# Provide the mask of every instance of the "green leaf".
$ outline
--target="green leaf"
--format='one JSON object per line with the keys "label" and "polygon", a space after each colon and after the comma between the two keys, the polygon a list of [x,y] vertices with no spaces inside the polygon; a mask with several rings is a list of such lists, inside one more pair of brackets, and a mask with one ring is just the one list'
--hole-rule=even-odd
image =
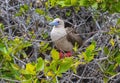
{"label": "green leaf", "polygon": [[78,49],[78,44],[76,42],[75,45],[73,48],[74,51],[76,52]]}
{"label": "green leaf", "polygon": [[108,80],[110,80],[106,77],[103,78],[104,82],[104,83],[108,83]]}
{"label": "green leaf", "polygon": [[[85,61],[89,62],[94,59],[94,55],[90,54],[90,56],[87,56],[85,52],[82,53],[82,54],[84,57]],[[91,57],[91,55],[92,55],[92,56]]]}
{"label": "green leaf", "polygon": [[3,51],[3,55],[6,60],[11,61],[12,58],[11,57],[9,54],[9,53],[6,48],[7,47],[4,47],[2,53]]}
{"label": "green leaf", "polygon": [[94,51],[93,50],[95,49],[95,45],[92,44],[88,46],[86,50]]}
{"label": "green leaf", "polygon": [[71,0],[65,0],[65,4],[71,4]]}
{"label": "green leaf", "polygon": [[31,63],[27,63],[26,66],[26,70],[25,68],[26,74],[28,73],[29,74],[35,75],[36,73],[35,68],[37,67]]}
{"label": "green leaf", "polygon": [[25,4],[26,5],[22,5],[20,8],[19,12],[22,12],[23,13],[29,9],[29,6]]}
{"label": "green leaf", "polygon": [[118,12],[120,12],[120,2],[116,3],[116,5],[114,5],[114,9]]}
{"label": "green leaf", "polygon": [[4,52],[5,45],[2,43],[0,43],[0,52],[1,52],[5,53]]}
{"label": "green leaf", "polygon": [[76,5],[77,5],[78,0],[71,0],[71,5],[75,6]]}
{"label": "green leaf", "polygon": [[1,22],[0,24],[0,27],[3,31],[4,27],[4,26]]}
{"label": "green leaf", "polygon": [[90,57],[92,55],[92,51],[95,49],[95,45],[93,44],[92,44],[86,48],[86,52],[85,52],[87,57]]}
{"label": "green leaf", "polygon": [[116,62],[120,64],[120,52],[115,59]]}
{"label": "green leaf", "polygon": [[57,4],[62,6],[63,8],[65,5],[65,1],[58,1]]}
{"label": "green leaf", "polygon": [[50,65],[49,69],[53,71],[55,73],[57,71],[58,65],[60,60],[53,60],[50,64]]}
{"label": "green leaf", "polygon": [[36,70],[37,71],[42,71],[44,68],[44,61],[41,57],[37,59]]}
{"label": "green leaf", "polygon": [[98,7],[98,3],[96,1],[92,6],[92,8],[97,9]]}
{"label": "green leaf", "polygon": [[115,44],[114,40],[115,39],[111,38],[110,43],[113,47]]}
{"label": "green leaf", "polygon": [[53,0],[49,0],[52,7],[54,7],[55,6],[57,1]]}
{"label": "green leaf", "polygon": [[38,78],[36,78],[33,83],[39,83],[39,82]]}
{"label": "green leaf", "polygon": [[22,82],[20,83],[33,83],[32,80],[33,79],[29,79],[27,80],[22,80]]}
{"label": "green leaf", "polygon": [[26,10],[30,9],[28,8],[30,7],[26,4],[21,7],[24,8]]}
{"label": "green leaf", "polygon": [[101,5],[101,8],[105,11],[107,7],[106,8],[106,3],[104,1]]}
{"label": "green leaf", "polygon": [[80,6],[87,6],[88,4],[88,0],[80,0],[79,2]]}
{"label": "green leaf", "polygon": [[35,12],[39,14],[40,15],[42,15],[46,13],[42,10],[37,8],[36,10],[35,8]]}
{"label": "green leaf", "polygon": [[69,0],[65,0],[67,1],[59,1],[56,3],[62,7],[67,7],[71,6],[71,1]]}
{"label": "green leaf", "polygon": [[47,15],[44,17],[48,20],[46,21],[50,21],[54,19],[53,18]]}
{"label": "green leaf", "polygon": [[67,11],[69,12],[66,12],[66,16],[70,16],[71,15],[71,11]]}
{"label": "green leaf", "polygon": [[111,75],[115,75],[116,73],[114,70],[114,66],[116,66],[112,64],[112,65],[109,66],[105,72]]}
{"label": "green leaf", "polygon": [[48,32],[43,32],[41,36],[42,36],[43,40],[44,39],[48,38]]}
{"label": "green leaf", "polygon": [[23,48],[28,47],[32,45],[31,42],[26,41],[22,42],[23,44]]}
{"label": "green leaf", "polygon": [[82,54],[84,57],[85,61],[89,62],[90,61],[94,59],[94,54],[95,56],[96,52],[94,52],[96,44],[95,40],[94,42],[93,40],[92,44],[87,47],[85,52],[82,53]]}
{"label": "green leaf", "polygon": [[20,67],[16,64],[10,63],[12,68],[15,70],[19,70]]}
{"label": "green leaf", "polygon": [[92,55],[92,51],[90,50],[86,50],[85,55],[86,53],[87,58],[88,58]]}
{"label": "green leaf", "polygon": [[120,24],[120,18],[118,18],[117,23],[118,24]]}
{"label": "green leaf", "polygon": [[107,56],[109,52],[109,51],[108,47],[104,47],[104,52]]}
{"label": "green leaf", "polygon": [[73,63],[73,59],[69,57],[70,58],[66,58],[63,60],[62,61],[59,66],[58,71],[59,74],[66,72],[68,70],[69,70]]}
{"label": "green leaf", "polygon": [[52,57],[54,60],[58,60],[59,58],[59,52],[57,50],[53,49],[52,49],[51,53]]}
{"label": "green leaf", "polygon": [[22,16],[23,13],[19,12],[14,15],[16,16]]}
{"label": "green leaf", "polygon": [[56,75],[51,71],[49,71],[49,73],[48,71],[46,75],[50,77],[52,77]]}

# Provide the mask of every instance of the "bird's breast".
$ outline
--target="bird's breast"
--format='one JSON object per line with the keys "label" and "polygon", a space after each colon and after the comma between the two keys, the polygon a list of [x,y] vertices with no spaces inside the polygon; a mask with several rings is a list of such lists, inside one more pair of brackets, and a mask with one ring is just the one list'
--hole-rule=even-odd
{"label": "bird's breast", "polygon": [[64,29],[57,28],[53,28],[50,35],[53,42],[54,41],[55,41],[67,35],[66,30]]}

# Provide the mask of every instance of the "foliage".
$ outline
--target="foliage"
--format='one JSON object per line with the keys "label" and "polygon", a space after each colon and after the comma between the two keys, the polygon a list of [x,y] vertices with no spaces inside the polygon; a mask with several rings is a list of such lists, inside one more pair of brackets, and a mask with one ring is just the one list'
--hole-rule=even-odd
{"label": "foliage", "polygon": [[119,0],[58,0],[56,1],[52,0],[48,0],[48,3],[49,1],[52,7],[53,7],[58,5],[62,7],[71,7],[69,6],[80,7],[82,6],[87,7],[91,7],[97,9],[102,9],[104,11],[116,12],[120,12],[120,6],[119,8],[120,4]]}
{"label": "foliage", "polygon": [[[7,26],[1,23],[0,24],[0,79],[2,79],[9,82],[34,83],[57,83],[59,80],[59,78],[64,78],[64,74],[66,74],[70,72],[70,74],[76,74],[77,76],[78,72],[77,69],[82,65],[88,65],[92,63],[100,67],[98,67],[94,69],[91,67],[93,70],[101,73],[105,83],[107,83],[109,79],[108,77],[111,77],[119,73],[115,70],[119,67],[120,61],[120,52],[119,48],[120,38],[120,30],[119,28],[120,20],[119,18],[114,28],[111,26],[109,30],[107,32],[103,33],[101,31],[100,35],[103,34],[110,36],[109,40],[108,41],[106,37],[107,43],[108,44],[101,45],[99,45],[105,42],[100,43],[93,39],[92,38],[92,43],[85,46],[83,44],[82,50],[80,50],[76,43],[73,49],[75,53],[74,53],[72,57],[66,57],[62,59],[60,59],[59,52],[51,46],[51,42],[49,42],[49,33],[44,31],[39,33],[40,30],[37,28],[42,28],[45,30],[46,27],[48,27],[47,22],[53,19],[54,16],[49,15],[50,11],[49,9],[56,8],[58,8],[60,11],[68,8],[72,8],[75,9],[75,13],[79,12],[80,11],[80,7],[91,8],[95,9],[96,10],[108,11],[111,13],[116,13],[120,12],[120,1],[118,0],[55,0],[48,0],[43,4],[45,8],[33,8],[32,10],[32,6],[27,4],[24,4],[17,6],[16,11],[18,11],[13,14],[10,14],[15,17],[14,19],[8,21],[10,21]],[[66,15],[73,18],[72,13],[71,15],[72,10],[70,10],[65,12]],[[20,31],[21,32],[20,37],[13,33],[17,31],[17,30]],[[48,60],[47,58],[43,59],[42,55],[46,57],[51,56],[49,57],[53,59]],[[16,23],[18,22],[17,26],[11,26]],[[35,14],[33,17],[31,14],[31,9],[33,14]],[[37,20],[33,18],[37,15]],[[18,19],[21,21],[17,21],[15,18],[20,18]],[[10,36],[11,31],[13,31],[13,32]],[[8,16],[6,15],[8,20],[9,14]],[[33,50],[29,50],[30,47]],[[82,74],[80,78],[81,80],[82,78]],[[75,77],[78,79],[79,77],[80,76]],[[43,20],[43,16],[44,18],[46,20]],[[83,70],[81,68],[79,71]],[[16,28],[20,28],[18,29],[16,30]],[[48,20],[45,22],[43,21]],[[29,51],[29,53],[26,52]],[[10,17],[13,18],[12,16]]]}
{"label": "foliage", "polygon": [[29,7],[29,6],[25,4],[26,5],[22,5],[20,8],[18,13],[16,13],[16,16],[20,16],[24,14],[28,11]]}
{"label": "foliage", "polygon": [[[95,52],[96,43],[95,42],[91,42],[93,43],[87,47],[85,52],[82,53],[83,56],[85,61],[88,62],[89,62],[94,59],[95,54],[97,54],[97,52]],[[80,56],[81,58],[81,55]]]}
{"label": "foliage", "polygon": [[[2,68],[0,68],[0,72],[2,75],[1,74],[0,78],[9,79],[13,79],[14,81],[14,79],[18,80],[23,83],[33,83],[31,82],[37,83],[38,81],[37,75],[38,76],[40,72],[44,71],[45,76],[48,76],[53,79],[49,80],[49,81],[56,82],[57,80],[56,76],[57,77],[60,76],[68,70],[73,67],[75,62],[77,61],[75,60],[71,57],[70,59],[70,57],[62,59],[59,59],[59,53],[54,49],[52,49],[51,54],[51,55],[53,59],[52,61],[48,61],[41,59],[43,58],[39,58],[38,57],[37,62],[30,62],[25,64],[26,67],[24,68],[23,66],[23,68],[19,65],[12,62],[17,58],[20,59],[18,56],[18,53],[20,53],[23,57],[22,52],[26,53],[24,52],[24,48],[29,48],[27,47],[31,46],[31,43],[27,41],[25,41],[21,38],[16,37],[14,40],[7,40],[5,37],[4,40],[6,40],[7,46],[6,48],[6,46],[2,40],[4,39],[1,39],[0,44],[0,50],[1,54],[0,59],[0,63],[2,63]],[[26,55],[27,58],[27,54],[23,54]],[[50,64],[49,65],[49,66],[46,65]],[[47,49],[46,47],[45,49]]]}
{"label": "foliage", "polygon": [[20,52],[21,56],[25,56],[23,54],[24,51],[25,53],[25,48],[29,47],[30,45],[31,47],[31,43],[22,39],[23,38],[16,37],[16,38],[12,40],[8,40],[7,37],[5,38],[1,38],[0,41],[0,56],[1,54],[0,59],[0,63],[2,63],[1,65],[2,67],[0,69],[1,77],[3,77],[7,79],[7,78],[12,79],[16,79],[20,80],[20,78],[19,78],[21,74],[20,70],[20,66],[18,66],[18,65],[14,63],[14,59],[17,58],[19,58],[18,55]]}

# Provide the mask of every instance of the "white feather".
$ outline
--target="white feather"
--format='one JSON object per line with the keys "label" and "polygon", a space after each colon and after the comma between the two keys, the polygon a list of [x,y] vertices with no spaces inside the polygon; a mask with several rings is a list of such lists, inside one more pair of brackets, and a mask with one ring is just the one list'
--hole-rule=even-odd
{"label": "white feather", "polygon": [[62,26],[60,27],[56,27],[54,26],[51,32],[51,37],[52,41],[55,41],[65,36],[66,35],[67,35],[66,29]]}

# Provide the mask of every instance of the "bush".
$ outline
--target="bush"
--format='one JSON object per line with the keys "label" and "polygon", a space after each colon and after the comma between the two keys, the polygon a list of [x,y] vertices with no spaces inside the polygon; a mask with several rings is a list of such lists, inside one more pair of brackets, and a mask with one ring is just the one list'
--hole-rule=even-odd
{"label": "bush", "polygon": [[[115,82],[119,81],[119,65],[120,61],[119,40],[120,34],[119,23],[119,19],[120,15],[115,13],[119,13],[120,9],[119,8],[120,3],[119,0],[55,0],[51,0],[45,1],[39,0],[35,0],[29,1],[31,0],[20,1],[13,0],[5,2],[0,0],[1,13],[0,11],[0,82],[12,82],[33,83],[40,83],[38,82],[44,83],[69,82],[87,82],[91,83],[93,82],[102,83]],[[50,40],[49,35],[51,29],[47,23],[57,17],[62,18],[65,22],[65,27],[73,27],[79,34],[81,36],[85,39],[84,43],[79,49],[75,44],[74,48],[75,54],[71,57],[66,57],[62,59],[59,59],[59,53],[53,46]]]}

